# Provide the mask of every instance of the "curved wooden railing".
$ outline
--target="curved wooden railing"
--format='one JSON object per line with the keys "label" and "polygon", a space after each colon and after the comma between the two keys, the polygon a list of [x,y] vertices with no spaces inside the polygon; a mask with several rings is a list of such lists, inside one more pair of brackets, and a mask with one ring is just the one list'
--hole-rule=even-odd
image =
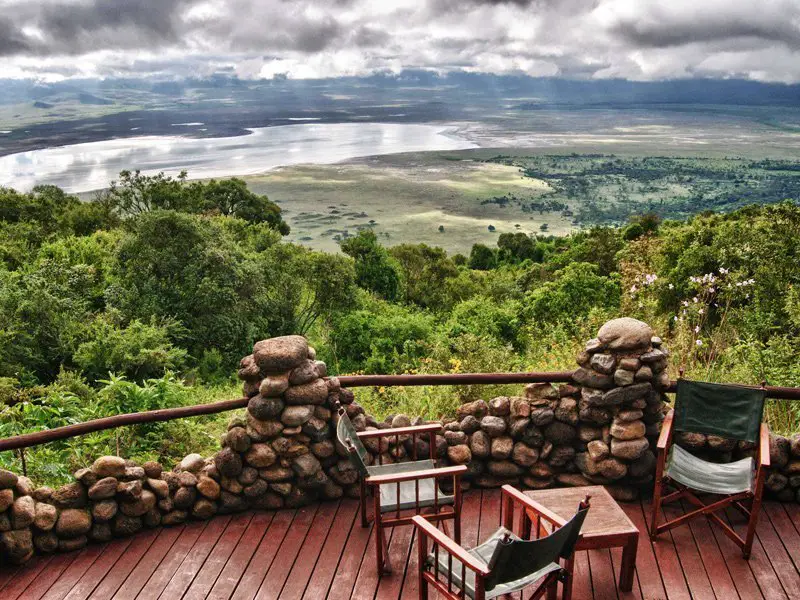
{"label": "curved wooden railing", "polygon": [[[239,409],[247,406],[249,398],[244,397],[236,399],[205,404],[110,416],[81,423],[0,439],[0,451],[15,450],[79,436],[94,432],[126,426],[213,414]],[[431,374],[405,375],[362,375],[338,377],[342,387],[415,386],[464,385],[489,385],[523,383],[572,383],[572,371],[559,372],[497,373]],[[771,399],[800,400],[800,388],[766,386],[766,396]],[[676,381],[672,381],[666,392],[675,392]]]}

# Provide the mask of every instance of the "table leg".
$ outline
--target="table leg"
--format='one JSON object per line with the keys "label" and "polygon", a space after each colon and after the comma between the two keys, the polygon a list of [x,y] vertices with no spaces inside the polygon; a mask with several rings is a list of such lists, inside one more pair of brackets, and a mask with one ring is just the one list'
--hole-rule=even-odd
{"label": "table leg", "polygon": [[619,586],[619,590],[628,592],[632,590],[638,543],[638,533],[630,536],[623,549],[620,571]]}

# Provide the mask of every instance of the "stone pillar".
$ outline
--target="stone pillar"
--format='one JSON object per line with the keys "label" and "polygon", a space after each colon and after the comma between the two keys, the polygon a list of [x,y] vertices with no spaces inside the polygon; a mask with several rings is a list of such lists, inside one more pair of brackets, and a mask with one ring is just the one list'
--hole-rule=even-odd
{"label": "stone pillar", "polygon": [[667,366],[668,351],[646,323],[630,318],[619,318],[608,322],[599,329],[597,338],[590,340],[577,358],[579,367],[573,374],[574,383],[579,387],[579,442],[575,462],[581,474],[590,482],[608,485],[618,498],[634,498],[641,487],[651,487],[655,462],[653,450],[663,417],[664,397],[663,393],[669,385]]}
{"label": "stone pillar", "polygon": [[244,382],[244,393],[250,397],[245,420],[233,420],[222,442],[223,448],[215,455],[214,462],[221,475],[221,511],[237,510],[247,506],[262,508],[298,507],[318,498],[337,498],[343,495],[343,488],[325,473],[339,463],[333,441],[332,404],[338,398],[339,384],[337,378],[326,378],[327,370],[324,362],[316,360],[316,354],[303,336],[291,335],[259,341],[254,345],[253,354],[242,359],[238,375]]}

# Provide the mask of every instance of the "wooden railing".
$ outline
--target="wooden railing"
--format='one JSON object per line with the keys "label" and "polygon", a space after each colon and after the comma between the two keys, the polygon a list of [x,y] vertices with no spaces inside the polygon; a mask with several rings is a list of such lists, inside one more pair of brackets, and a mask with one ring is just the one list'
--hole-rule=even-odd
{"label": "wooden railing", "polygon": [[[110,416],[81,423],[0,439],[0,452],[35,446],[99,431],[126,426],[167,421],[176,419],[220,413],[247,407],[249,398],[244,397],[236,399],[205,404]],[[338,377],[342,387],[415,386],[523,384],[534,383],[572,383],[572,371],[565,372],[487,373],[396,375],[363,375]],[[800,400],[800,388],[766,386],[767,398],[787,400]],[[666,392],[675,392],[676,382],[672,381]]]}

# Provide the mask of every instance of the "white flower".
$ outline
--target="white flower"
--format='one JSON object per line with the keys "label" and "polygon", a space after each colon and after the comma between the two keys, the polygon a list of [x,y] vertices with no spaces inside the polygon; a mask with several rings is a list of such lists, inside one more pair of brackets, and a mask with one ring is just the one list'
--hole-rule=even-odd
{"label": "white flower", "polygon": [[697,303],[698,302],[698,298],[696,295],[693,299],[693,303]]}
{"label": "white flower", "polygon": [[668,287],[670,290],[674,289],[674,286],[671,282],[668,286]]}
{"label": "white flower", "polygon": [[696,345],[698,346],[702,346],[703,344],[702,340],[698,339],[697,341],[696,339]]}
{"label": "white flower", "polygon": [[700,326],[695,326],[694,331],[696,332],[694,333],[699,333],[700,329]]}
{"label": "white flower", "polygon": [[702,308],[701,307],[698,311],[699,314],[703,314],[704,313],[704,309]]}
{"label": "white flower", "polygon": [[631,293],[635,293],[637,289],[636,285],[632,285],[630,289],[630,291]]}
{"label": "white flower", "polygon": [[728,269],[724,268],[725,267],[720,267],[719,269],[719,273],[725,275],[723,274],[727,274],[729,272]]}

